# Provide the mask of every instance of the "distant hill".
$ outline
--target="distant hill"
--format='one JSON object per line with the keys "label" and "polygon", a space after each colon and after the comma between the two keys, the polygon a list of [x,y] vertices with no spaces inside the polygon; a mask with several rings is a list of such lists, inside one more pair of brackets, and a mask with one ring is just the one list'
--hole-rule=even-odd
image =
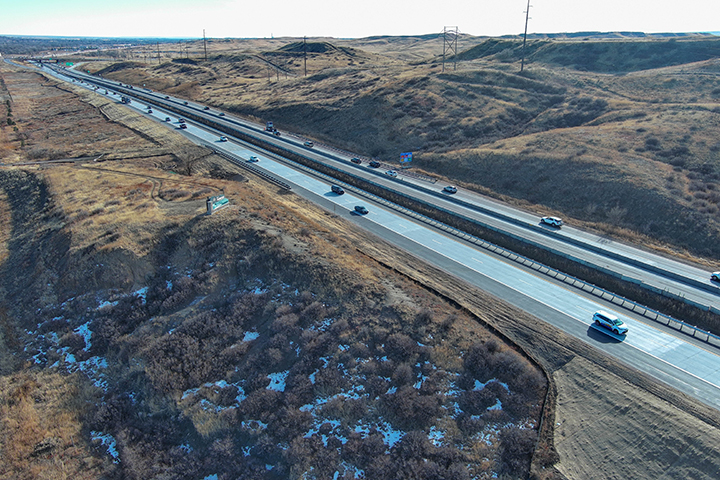
{"label": "distant hill", "polygon": [[[651,69],[720,58],[720,39],[707,34],[707,38],[648,40],[620,40],[582,41],[534,40],[527,42],[525,56],[527,61],[568,67],[580,70],[608,73],[613,72],[626,72]],[[522,41],[516,40],[492,38],[457,55],[459,60],[470,60],[484,58],[504,62],[518,62],[522,55]]]}
{"label": "distant hill", "polygon": [[[539,33],[528,34],[528,39],[587,39],[620,39],[624,38],[631,39],[658,39],[681,38],[687,38],[708,37],[713,35],[710,33],[695,33],[691,32],[683,33],[656,33],[634,32],[608,32],[587,31],[583,32]],[[521,37],[520,35],[506,35],[499,38],[516,38]]]}

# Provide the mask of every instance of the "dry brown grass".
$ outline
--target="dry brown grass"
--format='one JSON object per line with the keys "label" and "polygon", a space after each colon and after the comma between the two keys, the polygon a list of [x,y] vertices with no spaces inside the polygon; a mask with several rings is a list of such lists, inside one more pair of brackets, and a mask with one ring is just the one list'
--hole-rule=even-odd
{"label": "dry brown grass", "polygon": [[28,372],[0,378],[0,447],[3,459],[0,463],[0,478],[27,479],[90,479],[99,478],[104,470],[103,462],[95,457],[82,432],[83,398],[77,379],[45,371],[41,372]]}
{"label": "dry brown grass", "polygon": [[[516,64],[481,59],[462,62],[442,75],[438,65],[420,61],[441,53],[442,38],[332,40],[335,46],[351,46],[366,55],[367,63],[350,65],[346,54],[312,54],[309,77],[271,78],[254,57],[245,54],[271,51],[292,39],[216,42],[213,50],[220,55],[192,66],[168,63],[120,70],[107,75],[133,83],[153,82],[161,89],[169,77],[179,85],[194,85],[184,92],[191,98],[258,119],[272,119],[279,126],[365,154],[393,161],[401,151],[416,150],[416,167],[471,188],[515,201],[539,212],[555,211],[574,223],[691,260],[713,266],[719,252],[711,239],[720,234],[720,144],[713,133],[720,127],[720,80],[717,76],[718,59],[622,75],[599,74],[533,64],[525,77],[516,76]],[[548,182],[537,170],[540,165],[552,172]],[[463,38],[466,48],[483,40]],[[573,188],[583,184],[599,186],[599,190]],[[290,57],[276,56],[293,69]]]}

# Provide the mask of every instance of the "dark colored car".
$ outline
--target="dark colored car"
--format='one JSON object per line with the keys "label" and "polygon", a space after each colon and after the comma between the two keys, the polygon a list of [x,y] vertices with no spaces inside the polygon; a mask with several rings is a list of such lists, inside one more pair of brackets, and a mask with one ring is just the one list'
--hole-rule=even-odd
{"label": "dark colored car", "polygon": [[187,129],[187,125],[184,123],[183,123],[179,125],[179,128],[183,129]]}
{"label": "dark colored car", "polygon": [[331,187],[331,191],[339,195],[343,195],[345,192],[343,188],[337,185],[332,185]]}
{"label": "dark colored car", "polygon": [[377,168],[381,165],[379,161],[376,161],[374,160],[369,163],[369,166],[373,168]]}
{"label": "dark colored car", "polygon": [[355,157],[350,159],[351,162],[357,164],[361,164],[362,162],[359,158]]}
{"label": "dark colored car", "polygon": [[365,207],[360,205],[354,207],[354,211],[358,213],[359,214],[364,215],[369,213],[368,209]]}

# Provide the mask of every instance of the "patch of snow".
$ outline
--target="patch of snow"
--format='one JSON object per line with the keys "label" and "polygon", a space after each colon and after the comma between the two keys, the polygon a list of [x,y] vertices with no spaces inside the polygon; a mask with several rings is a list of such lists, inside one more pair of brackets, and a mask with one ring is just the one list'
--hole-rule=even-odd
{"label": "patch of snow", "polygon": [[71,364],[76,363],[76,360],[74,355],[69,353],[67,353],[65,357],[65,362]]}
{"label": "patch of snow", "polygon": [[497,400],[496,404],[487,408],[487,410],[501,410],[502,408],[502,404],[499,398]]}
{"label": "patch of snow", "polygon": [[243,388],[238,385],[234,384],[238,389],[238,394],[235,398],[236,402],[240,403],[247,398]]}
{"label": "patch of snow", "polygon": [[390,388],[389,388],[386,394],[392,394],[396,393],[397,389],[398,388],[394,386]]}
{"label": "patch of snow", "polygon": [[168,280],[166,282],[166,288],[167,290],[171,290],[173,288],[173,284],[172,281]]}
{"label": "patch of snow", "polygon": [[311,384],[313,384],[314,385],[316,380],[315,378],[317,373],[319,373],[319,371],[317,368],[313,373],[309,375],[309,380],[310,378]]}
{"label": "patch of snow", "polygon": [[78,363],[78,369],[88,376],[96,387],[101,388],[107,392],[108,383],[104,374],[99,370],[108,368],[107,360],[103,357],[95,356]]}
{"label": "patch of snow", "polygon": [[260,336],[258,332],[254,332],[246,331],[244,335],[243,342],[248,342],[256,339]]}
{"label": "patch of snow", "polygon": [[325,331],[334,323],[334,319],[330,318],[324,318],[322,321],[312,326],[308,329],[312,330],[316,330],[324,332]]}
{"label": "patch of snow", "polygon": [[107,446],[107,451],[113,458],[114,463],[119,463],[119,454],[116,448],[116,441],[112,435],[96,431],[91,431],[91,436],[92,440],[100,440],[103,446]]}
{"label": "patch of snow", "polygon": [[267,429],[267,424],[261,421],[257,420],[248,420],[241,422],[241,427],[253,431],[259,431]]}
{"label": "patch of snow", "polygon": [[285,382],[288,375],[290,371],[281,372],[268,374],[268,378],[270,378],[271,382],[266,388],[271,390],[275,390],[280,392],[284,392],[285,388]]}
{"label": "patch of snow", "polygon": [[339,345],[339,349],[344,352],[345,351],[346,351],[350,348],[349,345]]}
{"label": "patch of snow", "polygon": [[193,448],[188,444],[183,444],[179,446],[180,449],[188,453],[192,452],[193,450]]}
{"label": "patch of snow", "polygon": [[274,467],[273,465],[267,464],[266,463],[265,467],[267,471],[269,471],[273,469]]}
{"label": "patch of snow", "polygon": [[218,480],[218,475],[216,474],[212,474],[207,476],[202,480]]}
{"label": "patch of snow", "polygon": [[184,392],[181,398],[182,401],[191,395],[195,396],[194,395],[199,391],[199,388],[192,388],[194,389],[189,389]]}
{"label": "patch of snow", "polygon": [[131,294],[141,299],[143,305],[147,304],[146,303],[146,298],[148,290],[148,286],[141,288]]}
{"label": "patch of snow", "polygon": [[74,332],[78,334],[84,338],[85,345],[86,345],[83,351],[88,351],[91,347],[91,340],[92,332],[89,328],[90,321],[74,329]]}
{"label": "patch of snow", "polygon": [[252,446],[244,446],[243,448],[242,446],[243,455],[246,457],[250,456],[250,451],[251,453]]}
{"label": "patch of snow", "polygon": [[97,310],[100,310],[108,307],[115,306],[118,304],[118,301],[108,302],[110,301],[102,301],[97,308]]}
{"label": "patch of snow", "polygon": [[430,430],[428,437],[431,442],[437,447],[443,446],[443,441],[445,436],[445,432],[441,430],[438,430],[434,425]]}
{"label": "patch of snow", "polygon": [[400,441],[405,434],[403,431],[394,429],[388,422],[384,422],[378,425],[378,431],[383,434],[384,439],[384,443],[391,449],[396,443]]}

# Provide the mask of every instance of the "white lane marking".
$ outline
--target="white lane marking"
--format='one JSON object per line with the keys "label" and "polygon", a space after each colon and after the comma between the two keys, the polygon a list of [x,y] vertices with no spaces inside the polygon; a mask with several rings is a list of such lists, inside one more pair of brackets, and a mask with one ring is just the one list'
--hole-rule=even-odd
{"label": "white lane marking", "polygon": [[[490,276],[476,269],[464,264],[456,259],[444,253],[434,249],[424,244],[419,241],[404,234],[398,231],[390,229],[387,225],[383,225],[376,221],[377,224],[382,227],[394,232],[399,235],[450,260],[461,265],[463,265],[479,274],[523,295],[528,297],[547,307],[573,319],[583,324],[590,325],[566,312],[564,312],[538,298],[532,296],[525,292],[519,290],[513,287],[508,284]],[[641,352],[673,368],[716,388],[720,388],[719,386],[691,372],[669,362],[639,347],[634,345],[630,342],[623,342],[624,344]],[[284,167],[294,173],[298,173],[273,160],[269,160],[269,163],[275,166]],[[470,248],[455,241],[453,241],[458,247],[465,248]],[[426,227],[423,228],[431,235],[436,233]],[[313,180],[318,183],[322,183],[318,180],[310,179],[305,175],[301,175],[309,179],[312,185]],[[470,258],[483,265],[483,262],[475,257]],[[685,345],[687,345],[693,348],[699,348],[685,342],[681,342]],[[443,245],[440,241],[430,238],[436,243]],[[586,311],[588,310],[576,305],[577,308]],[[668,335],[658,331],[658,333],[664,336]],[[576,295],[575,293],[565,290],[572,295]],[[527,281],[521,280],[524,283],[530,285]],[[704,352],[709,353],[703,349],[699,349]],[[310,189],[313,193],[318,194],[311,189]],[[274,172],[272,173],[281,174],[278,172]],[[245,150],[243,153],[249,151]]]}

